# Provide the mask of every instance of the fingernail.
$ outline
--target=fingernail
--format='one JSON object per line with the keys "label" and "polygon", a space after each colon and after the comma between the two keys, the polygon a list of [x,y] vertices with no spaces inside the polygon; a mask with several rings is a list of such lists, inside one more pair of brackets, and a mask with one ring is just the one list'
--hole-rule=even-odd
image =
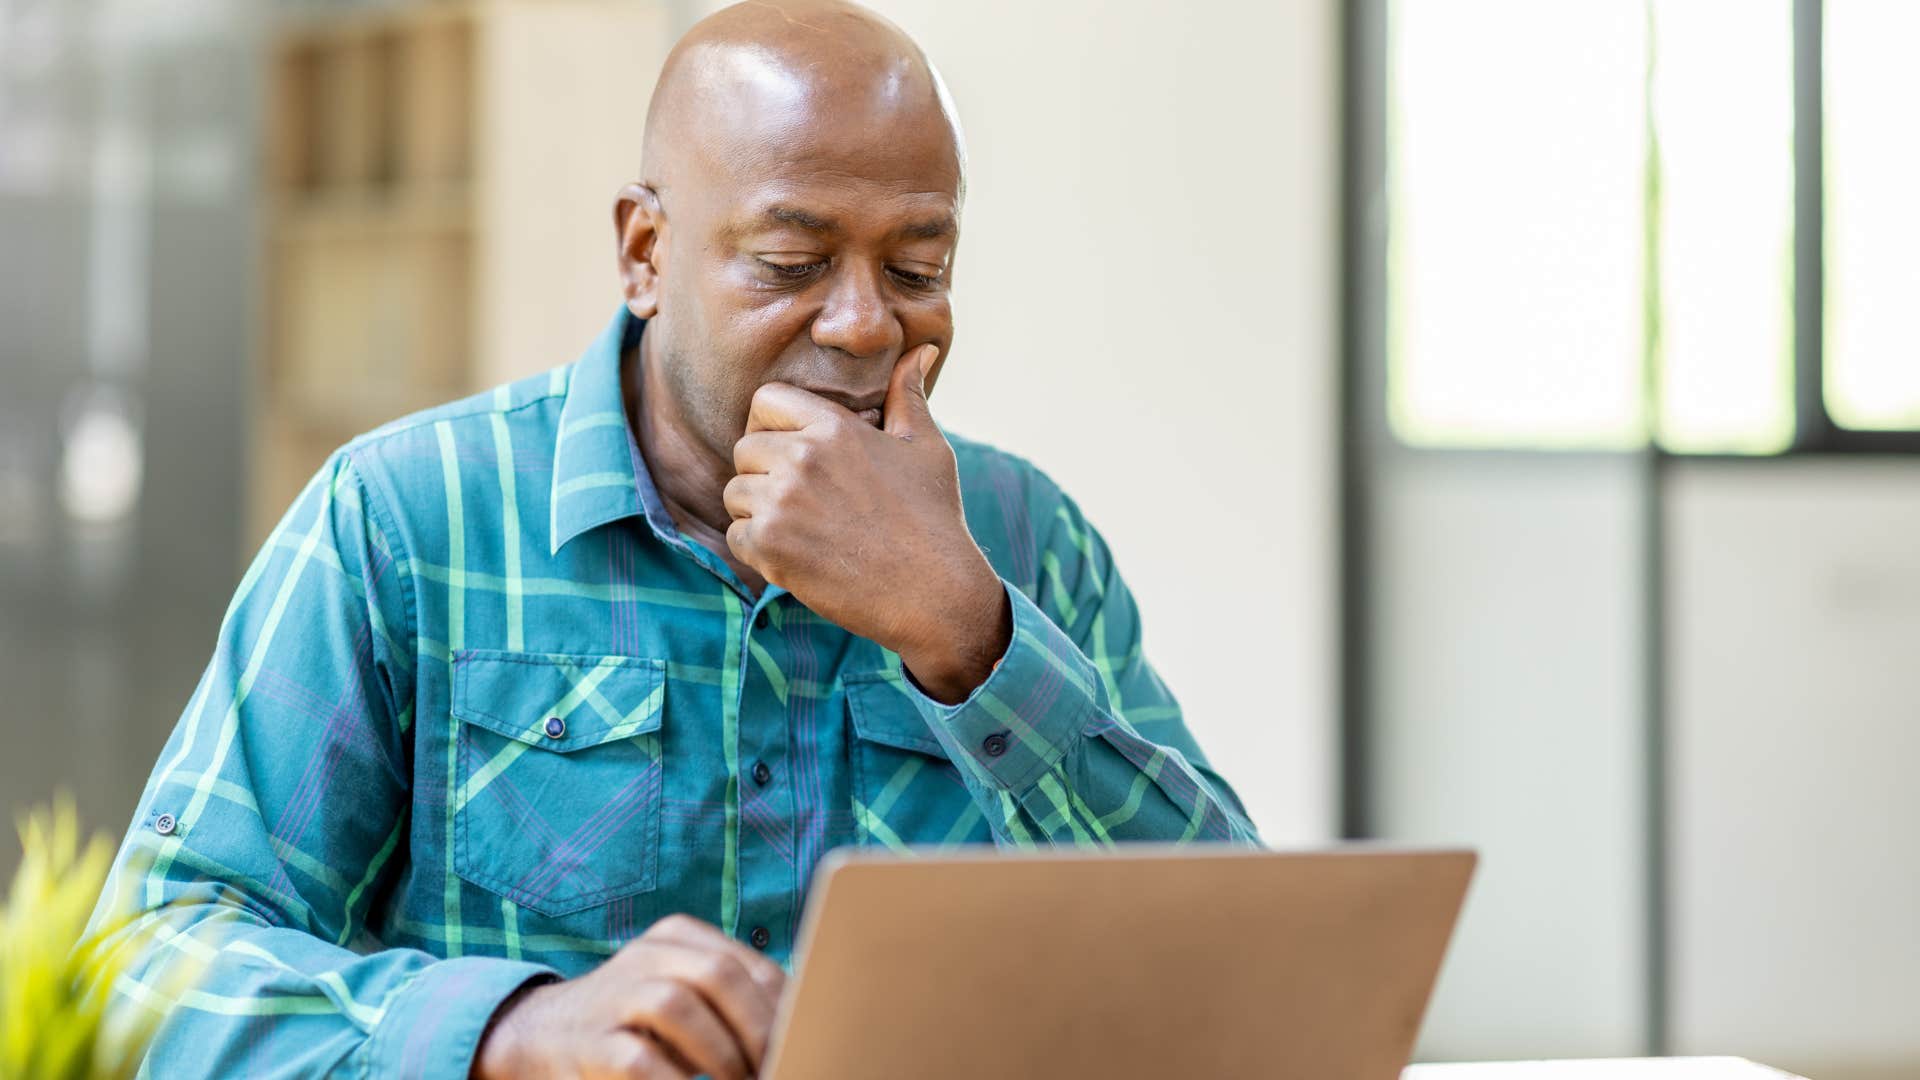
{"label": "fingernail", "polygon": [[919,362],[919,371],[923,382],[939,354],[939,347],[929,344],[921,347],[921,356]]}

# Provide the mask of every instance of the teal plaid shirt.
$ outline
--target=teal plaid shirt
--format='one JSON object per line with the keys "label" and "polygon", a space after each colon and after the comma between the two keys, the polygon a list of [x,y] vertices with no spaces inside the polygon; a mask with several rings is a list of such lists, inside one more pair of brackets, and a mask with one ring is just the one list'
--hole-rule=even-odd
{"label": "teal plaid shirt", "polygon": [[500,1000],[532,978],[584,973],[666,913],[690,913],[787,960],[814,867],[833,846],[1102,846],[1125,841],[1256,841],[1236,796],[1207,766],[1172,697],[1142,656],[1136,607],[1099,537],[1054,483],[1020,458],[954,438],[967,523],[1006,583],[1014,637],[992,676],[960,705],[937,704],[904,679],[897,656],[818,617],[777,586],[752,596],[719,558],[675,530],[631,436],[621,397],[620,358],[642,327],[623,312],[577,363],[384,426],[336,451],[293,506],[240,582],[209,665],[144,791],[108,895],[130,890],[152,936],[119,994],[164,1006],[169,959],[192,957],[202,974],[164,1024],[146,1065],[152,1077],[378,1075],[464,1078],[479,1035]]}

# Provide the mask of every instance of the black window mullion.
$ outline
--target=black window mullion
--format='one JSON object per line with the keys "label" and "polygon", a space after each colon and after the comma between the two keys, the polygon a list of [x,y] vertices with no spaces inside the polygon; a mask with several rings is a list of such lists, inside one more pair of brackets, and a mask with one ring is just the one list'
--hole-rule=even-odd
{"label": "black window mullion", "polygon": [[1825,301],[1824,0],[1794,0],[1795,202],[1794,292],[1796,421],[1794,452],[1888,454],[1920,454],[1920,430],[1855,430],[1838,426],[1826,408]]}
{"label": "black window mullion", "polygon": [[1796,450],[1828,449],[1837,430],[1826,410],[1824,396],[1824,248],[1823,34],[1823,0],[1794,0],[1794,323]]}

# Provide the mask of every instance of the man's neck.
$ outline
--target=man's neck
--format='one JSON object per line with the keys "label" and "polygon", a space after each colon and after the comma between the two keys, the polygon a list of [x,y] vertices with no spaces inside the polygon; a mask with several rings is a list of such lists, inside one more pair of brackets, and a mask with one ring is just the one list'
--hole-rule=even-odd
{"label": "man's neck", "polygon": [[758,573],[735,557],[726,541],[726,531],[732,520],[724,505],[723,490],[734,475],[732,460],[720,457],[693,435],[680,410],[679,403],[666,384],[662,366],[651,358],[646,336],[622,356],[622,390],[627,416],[658,496],[682,533],[724,560],[752,593],[759,593],[766,583]]}

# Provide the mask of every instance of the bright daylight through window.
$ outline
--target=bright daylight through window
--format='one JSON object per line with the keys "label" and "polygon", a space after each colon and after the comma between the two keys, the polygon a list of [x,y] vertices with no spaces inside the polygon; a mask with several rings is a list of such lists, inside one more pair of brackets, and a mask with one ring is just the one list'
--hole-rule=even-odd
{"label": "bright daylight through window", "polygon": [[1920,428],[1920,349],[1912,332],[1915,307],[1920,304],[1920,145],[1911,134],[1913,102],[1920,101],[1920,65],[1913,56],[1913,43],[1920,38],[1920,4],[1895,0],[1826,0],[1824,33],[1826,184],[1826,406],[1842,427],[1871,430]]}
{"label": "bright daylight through window", "polygon": [[[1633,449],[1652,439],[1676,453],[1770,454],[1795,442],[1794,259],[1795,21],[1793,0],[1563,0],[1400,0],[1389,4],[1387,89],[1388,255],[1388,414],[1395,435],[1412,446],[1536,449]],[[1833,0],[1825,3],[1825,404],[1842,428],[1920,428],[1920,359],[1905,328],[1920,285],[1920,142],[1887,136],[1920,93],[1920,68],[1903,53],[1920,35],[1920,4]]]}

